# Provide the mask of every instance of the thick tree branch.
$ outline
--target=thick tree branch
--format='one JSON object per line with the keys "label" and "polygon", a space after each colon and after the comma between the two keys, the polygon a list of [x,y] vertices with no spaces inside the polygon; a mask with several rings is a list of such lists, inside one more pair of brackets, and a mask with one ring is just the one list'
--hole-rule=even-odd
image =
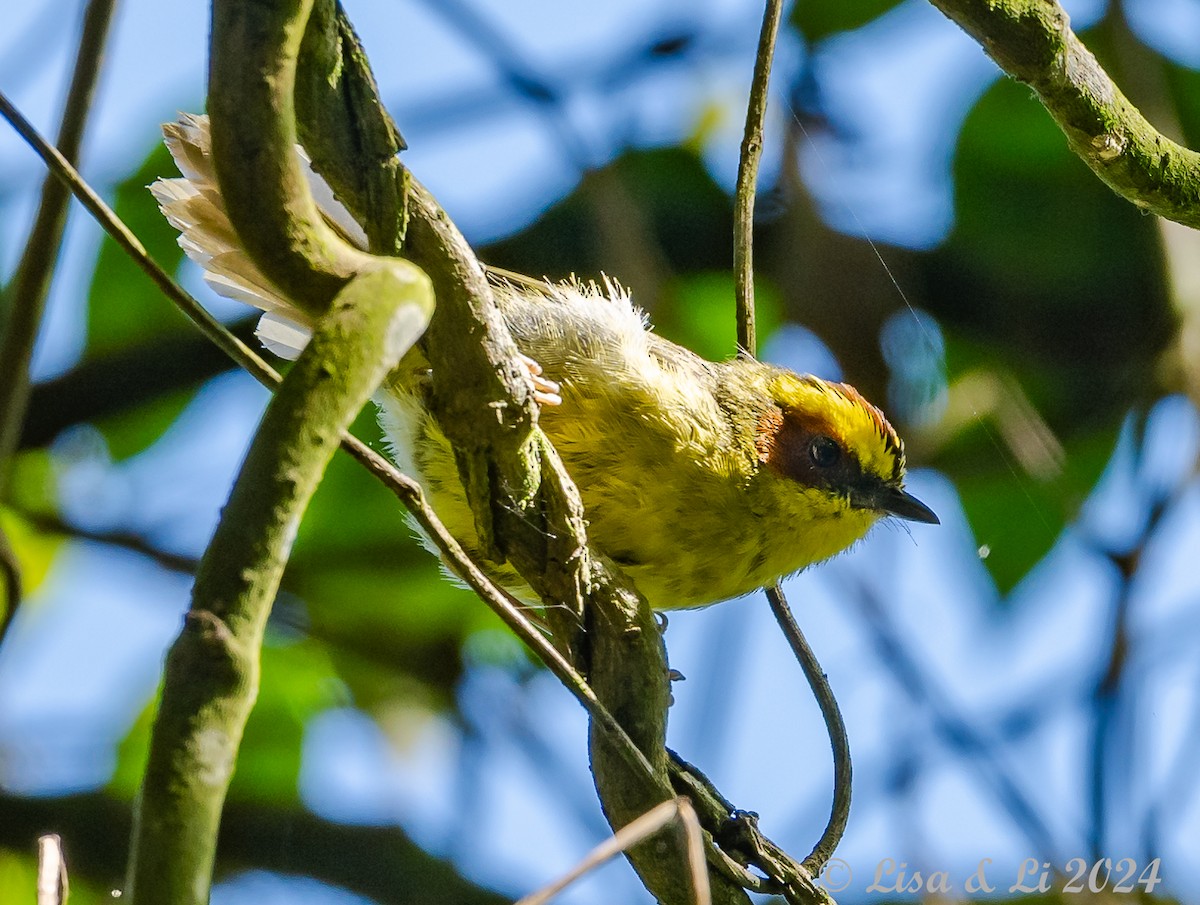
{"label": "thick tree branch", "polygon": [[1200,229],[1200,155],[1162,136],[1128,100],[1070,28],[1068,16],[1056,0],[930,0],[935,6],[972,36],[1007,74],[1031,86],[1066,136],[1071,149],[1114,191],[1146,211]]}
{"label": "thick tree branch", "polygon": [[221,810],[244,727],[258,691],[259,651],[267,618],[302,515],[346,427],[424,327],[433,302],[426,283],[400,281],[390,269],[354,277],[315,328],[312,339],[270,403],[209,548],[201,562],[183,631],[168,655],[162,696],[137,811],[127,893],[136,905],[202,905],[207,899]]}
{"label": "thick tree branch", "polygon": [[364,254],[348,244],[322,222],[294,154],[296,135],[292,105],[295,62],[312,1],[249,3],[219,0],[214,4],[210,80],[214,165],[236,229],[258,266],[293,295],[315,321],[311,339],[271,401],[199,569],[184,629],[168,654],[163,692],[135,817],[127,893],[137,905],[203,905],[208,899],[220,816],[245,724],[257,695],[263,630],[303,514],[345,430],[374,390],[425,330],[434,304],[429,280],[408,262]]}

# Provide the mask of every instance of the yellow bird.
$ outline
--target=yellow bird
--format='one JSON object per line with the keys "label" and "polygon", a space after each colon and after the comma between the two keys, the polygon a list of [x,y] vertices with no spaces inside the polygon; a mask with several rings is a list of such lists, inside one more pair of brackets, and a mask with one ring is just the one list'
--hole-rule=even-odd
{"label": "yellow bird", "polygon": [[[536,397],[542,404],[539,423],[560,454],[583,499],[591,543],[620,565],[655,609],[703,606],[748,592],[828,558],[854,544],[883,516],[937,524],[936,514],[904,489],[904,446],[883,414],[853,388],[743,358],[714,364],[653,333],[625,290],[613,281],[552,283],[497,277],[493,294],[517,345],[527,357]],[[217,292],[264,310],[258,335],[273,352],[294,356],[308,338],[304,318],[249,260],[227,218],[210,164],[207,118],[186,115],[163,129],[183,178],[160,180],[152,188],[167,219],[181,231],[180,244],[205,270],[205,278]],[[420,481],[446,527],[470,554],[478,554],[477,537],[450,445],[423,403],[422,384],[429,366],[414,354],[405,360],[376,398],[397,465]],[[350,238],[366,243],[361,230],[314,173],[314,197]],[[521,597],[532,595],[514,570],[491,566],[494,577]]]}

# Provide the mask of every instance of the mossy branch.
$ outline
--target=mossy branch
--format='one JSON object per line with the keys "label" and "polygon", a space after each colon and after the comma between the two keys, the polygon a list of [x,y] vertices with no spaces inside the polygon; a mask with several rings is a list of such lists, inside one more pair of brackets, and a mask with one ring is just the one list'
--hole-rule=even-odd
{"label": "mossy branch", "polygon": [[1066,136],[1070,147],[1110,188],[1143,210],[1200,229],[1200,155],[1160,134],[1124,95],[1071,29],[1068,16],[1057,0],[929,0],[935,6],[972,36],[1007,74],[1031,87]]}
{"label": "mossy branch", "polygon": [[126,896],[137,905],[199,905],[206,902],[221,811],[243,730],[257,694],[260,649],[266,621],[301,518],[347,425],[424,328],[433,302],[427,284],[408,273],[380,270],[353,278],[317,325],[309,344],[270,403],[197,574],[184,629],[168,654],[162,696],[136,815]]}
{"label": "mossy branch", "polygon": [[273,397],[199,568],[184,629],[168,654],[163,692],[135,817],[127,893],[136,905],[200,905],[208,900],[220,816],[244,727],[257,694],[262,633],[301,519],[341,436],[368,398],[427,327],[434,301],[428,278],[408,262],[368,255],[350,247],[321,221],[293,153],[296,133],[291,105],[296,58],[311,2],[255,3],[219,0],[214,5],[210,83],[215,165],[230,211],[235,227],[256,264],[295,294],[315,321],[312,339]]}

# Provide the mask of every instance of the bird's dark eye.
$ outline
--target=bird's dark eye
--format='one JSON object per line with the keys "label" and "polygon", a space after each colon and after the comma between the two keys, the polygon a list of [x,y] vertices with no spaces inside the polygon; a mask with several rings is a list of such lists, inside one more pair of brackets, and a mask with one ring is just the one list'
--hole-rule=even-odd
{"label": "bird's dark eye", "polygon": [[820,468],[830,468],[840,460],[841,450],[837,443],[829,437],[821,435],[813,438],[809,446],[809,455],[813,464]]}

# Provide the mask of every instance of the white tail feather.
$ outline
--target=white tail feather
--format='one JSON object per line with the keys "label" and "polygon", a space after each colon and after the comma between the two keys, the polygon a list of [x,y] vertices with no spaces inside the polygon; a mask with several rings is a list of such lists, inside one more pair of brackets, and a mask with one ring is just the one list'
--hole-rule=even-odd
{"label": "white tail feather", "polygon": [[268,312],[263,314],[258,323],[255,333],[263,346],[278,357],[288,360],[295,360],[303,350],[311,335],[310,330],[283,316],[276,312]]}
{"label": "white tail feather", "polygon": [[[256,332],[265,347],[278,356],[294,360],[307,342],[312,323],[253,262],[237,236],[227,214],[212,164],[208,116],[181,113],[177,121],[162,125],[165,142],[183,177],[158,180],[149,187],[166,219],[180,232],[179,245],[204,271],[204,280],[217,294],[265,311]],[[300,146],[295,149],[320,212],[361,248],[366,248],[366,235],[323,178],[313,171],[308,157]]]}

